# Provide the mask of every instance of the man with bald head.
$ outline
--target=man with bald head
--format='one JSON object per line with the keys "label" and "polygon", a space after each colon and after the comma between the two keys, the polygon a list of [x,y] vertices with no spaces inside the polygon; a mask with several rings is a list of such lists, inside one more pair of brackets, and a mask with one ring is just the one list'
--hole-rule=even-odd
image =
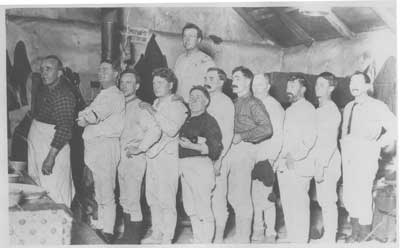
{"label": "man with bald head", "polygon": [[257,145],[257,157],[256,162],[260,162],[263,161],[265,163],[257,163],[253,172],[252,191],[254,210],[253,230],[252,241],[260,241],[264,240],[264,223],[266,224],[265,235],[268,243],[274,243],[276,238],[275,224],[276,212],[275,203],[268,200],[268,196],[272,193],[272,186],[265,182],[265,177],[271,178],[275,177],[273,171],[266,171],[266,166],[270,166],[274,167],[275,162],[281,150],[283,138],[283,124],[285,113],[283,108],[279,102],[269,94],[270,86],[270,74],[265,73],[263,74],[259,74],[254,77],[252,88],[255,97],[261,100],[269,114],[273,130],[273,134],[271,138],[262,142]]}
{"label": "man with bald head", "polygon": [[57,56],[49,55],[43,59],[40,69],[43,85],[39,91],[33,112],[33,120],[28,137],[28,173],[36,183],[44,188],[49,192],[49,196],[56,202],[70,206],[74,193],[74,188],[72,178],[70,159],[70,148],[68,143],[72,136],[72,129],[74,122],[76,100],[73,93],[65,82],[61,80],[62,70],[62,62]]}

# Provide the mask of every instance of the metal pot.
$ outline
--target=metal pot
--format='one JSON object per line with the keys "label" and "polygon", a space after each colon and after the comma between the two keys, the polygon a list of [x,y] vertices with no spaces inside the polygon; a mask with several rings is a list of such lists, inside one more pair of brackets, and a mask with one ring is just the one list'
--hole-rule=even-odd
{"label": "metal pot", "polygon": [[27,170],[27,162],[25,161],[9,161],[9,166],[12,167],[15,171],[20,172],[26,172]]}
{"label": "metal pot", "polygon": [[8,182],[11,183],[18,183],[20,179],[20,175],[19,174],[11,173],[13,174],[8,174]]}

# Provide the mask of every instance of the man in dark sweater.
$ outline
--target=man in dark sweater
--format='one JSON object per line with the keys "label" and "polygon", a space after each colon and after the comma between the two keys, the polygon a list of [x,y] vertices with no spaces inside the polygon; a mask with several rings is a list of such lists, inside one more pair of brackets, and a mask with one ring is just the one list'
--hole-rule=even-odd
{"label": "man in dark sweater", "polygon": [[189,104],[191,115],[182,127],[180,132],[179,151],[182,191],[184,209],[190,218],[192,226],[194,243],[211,243],[214,233],[214,218],[211,206],[211,192],[215,185],[215,177],[213,164],[219,157],[223,148],[221,131],[216,120],[205,111],[210,102],[210,97],[208,91],[202,86],[194,86],[190,91]]}
{"label": "man in dark sweater", "polygon": [[234,131],[233,144],[225,159],[228,166],[229,173],[228,180],[228,200],[232,206],[235,213],[236,233],[231,242],[238,243],[249,243],[250,239],[251,227],[253,212],[253,208],[251,196],[251,173],[257,157],[255,144],[256,144],[271,137],[273,132],[271,122],[267,111],[261,101],[253,96],[250,90],[253,78],[253,73],[247,68],[240,66],[233,70],[232,74],[233,82],[232,84],[233,90],[238,96],[234,104],[235,108]]}

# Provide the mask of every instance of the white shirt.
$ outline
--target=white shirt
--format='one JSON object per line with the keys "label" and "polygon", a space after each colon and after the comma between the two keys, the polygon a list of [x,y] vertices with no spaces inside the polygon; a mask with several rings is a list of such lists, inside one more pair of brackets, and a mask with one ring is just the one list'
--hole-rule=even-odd
{"label": "white shirt", "polygon": [[136,97],[132,100],[128,100],[126,104],[124,127],[122,133],[120,142],[123,150],[127,145],[133,145],[139,147],[141,150],[146,151],[156,142],[158,141],[161,136],[161,131],[153,116],[146,110],[141,109],[139,105],[142,101]]}
{"label": "white shirt", "polygon": [[[310,155],[310,151],[315,145],[317,134],[317,120],[316,111],[313,105],[303,98],[294,103],[286,110],[283,131],[283,143],[282,150],[278,158],[283,158],[281,162],[285,162],[284,158],[289,152],[295,161],[295,173],[301,176],[314,176],[315,170],[314,161]],[[281,164],[278,168],[283,169],[286,167]]]}
{"label": "white shirt", "polygon": [[209,67],[215,67],[215,64],[211,57],[204,53],[200,51],[196,51],[188,55],[184,53],[179,56],[175,64],[174,71],[178,79],[178,83],[177,94],[183,97],[186,102],[188,102],[190,89],[195,85],[204,85],[204,78]]}
{"label": "white shirt", "polygon": [[359,139],[363,139],[369,141],[376,141],[381,134],[381,130],[383,127],[386,131],[380,139],[383,147],[396,139],[397,121],[395,115],[391,112],[386,104],[381,101],[368,96],[360,102],[354,107],[351,125],[351,130],[350,134],[347,134],[347,130],[350,116],[351,110],[355,101],[349,102],[345,107],[343,115],[342,134],[342,138],[348,136]]}
{"label": "white shirt", "polygon": [[180,101],[172,99],[172,96],[169,97],[160,101],[160,99],[156,99],[153,106],[156,110],[156,114],[154,116],[155,119],[162,132],[160,140],[155,144],[150,149],[146,154],[151,158],[156,156],[163,150],[164,150],[172,154],[176,153],[178,157],[178,143],[177,136],[178,132],[185,121],[188,115],[187,113],[188,111],[184,104]]}
{"label": "white shirt", "polygon": [[231,145],[234,133],[234,116],[235,112],[234,105],[231,99],[222,92],[217,91],[210,94],[210,103],[206,111],[215,118],[220,128],[222,134],[222,138],[223,150],[221,154],[220,158],[224,158],[228,151]]}
{"label": "white shirt", "polygon": [[263,102],[263,103],[269,115],[271,122],[273,130],[273,134],[271,138],[264,141],[257,145],[259,150],[258,153],[258,161],[268,159],[272,161],[276,160],[281,150],[283,141],[283,126],[285,115],[285,111],[281,105],[276,99],[269,95],[259,99]]}
{"label": "white shirt", "polygon": [[317,108],[316,112],[317,116],[317,140],[314,148],[313,153],[317,161],[317,165],[320,165],[324,167],[327,167],[332,156],[337,149],[338,136],[339,128],[341,120],[341,115],[336,105],[333,101],[329,100],[323,105]]}
{"label": "white shirt", "polygon": [[108,88],[101,90],[92,103],[78,114],[81,115],[81,114],[94,116],[97,124],[90,124],[85,127],[83,134],[83,139],[88,140],[98,137],[115,138],[119,138],[122,132],[124,124],[125,106],[125,99],[123,94],[116,86],[112,86]]}

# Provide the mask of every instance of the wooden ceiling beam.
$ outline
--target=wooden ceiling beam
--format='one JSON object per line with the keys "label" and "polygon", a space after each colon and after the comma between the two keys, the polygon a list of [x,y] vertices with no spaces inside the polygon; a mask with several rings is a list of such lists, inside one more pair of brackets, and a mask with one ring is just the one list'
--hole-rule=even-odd
{"label": "wooden ceiling beam", "polygon": [[261,37],[272,45],[280,47],[282,46],[277,42],[275,38],[268,33],[253,17],[253,16],[246,12],[247,11],[242,8],[238,7],[233,7],[234,11],[238,13],[245,21],[248,25],[254,29]]}
{"label": "wooden ceiling beam", "polygon": [[354,37],[355,35],[347,26],[347,25],[342,22],[337,16],[337,15],[330,10],[328,14],[329,15],[324,16],[325,18],[336,31],[344,37],[350,39]]}
{"label": "wooden ceiling beam", "polygon": [[384,21],[390,30],[394,33],[396,33],[396,20],[395,16],[391,13],[390,14],[389,10],[384,7],[374,7],[373,9],[378,16]]}
{"label": "wooden ceiling beam", "polygon": [[279,9],[274,9],[274,11],[280,19],[285,25],[295,36],[301,40],[304,45],[308,47],[311,46],[314,41],[314,39],[301,27],[290,17],[283,11]]}

